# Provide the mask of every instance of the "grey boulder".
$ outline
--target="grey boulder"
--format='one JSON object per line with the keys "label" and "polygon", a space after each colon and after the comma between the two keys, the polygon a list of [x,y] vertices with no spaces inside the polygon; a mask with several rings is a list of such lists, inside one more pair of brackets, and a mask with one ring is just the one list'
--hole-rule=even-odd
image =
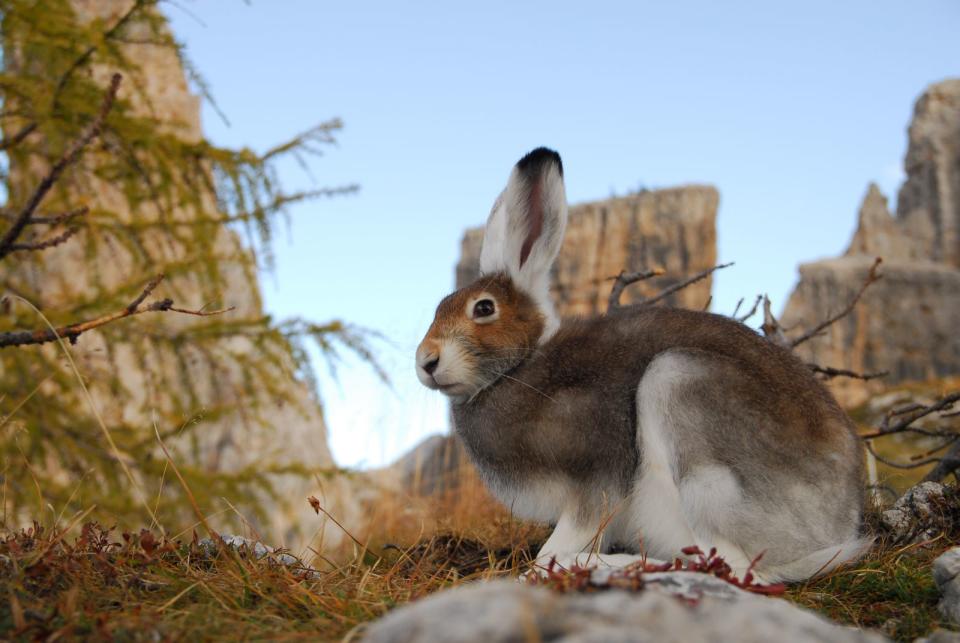
{"label": "grey boulder", "polygon": [[724,641],[763,642],[785,640],[797,642],[871,642],[888,640],[879,634],[842,627],[783,600],[750,594],[714,577],[686,572],[668,572],[645,576],[646,584],[640,592],[609,590],[590,593],[559,593],[546,588],[502,580],[477,583],[442,592],[391,612],[368,628],[363,639],[372,643],[443,642],[507,642],[532,640],[578,642],[691,642]]}

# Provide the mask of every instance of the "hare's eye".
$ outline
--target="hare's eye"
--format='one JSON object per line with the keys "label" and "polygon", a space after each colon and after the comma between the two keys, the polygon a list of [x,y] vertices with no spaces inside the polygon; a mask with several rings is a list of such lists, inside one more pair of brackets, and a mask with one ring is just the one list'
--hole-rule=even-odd
{"label": "hare's eye", "polygon": [[473,318],[481,318],[488,317],[494,314],[495,310],[494,302],[490,299],[483,299],[476,302],[473,309]]}

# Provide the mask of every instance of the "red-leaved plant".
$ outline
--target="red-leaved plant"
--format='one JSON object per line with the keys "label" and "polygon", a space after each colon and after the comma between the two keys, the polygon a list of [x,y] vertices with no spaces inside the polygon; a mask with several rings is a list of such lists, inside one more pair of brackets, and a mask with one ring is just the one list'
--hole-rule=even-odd
{"label": "red-leaved plant", "polygon": [[766,595],[782,595],[786,590],[784,583],[766,584],[756,581],[753,570],[762,557],[762,553],[752,561],[742,579],[735,576],[729,564],[712,547],[706,555],[697,545],[681,549],[686,559],[677,558],[671,562],[651,564],[645,557],[634,563],[613,571],[599,583],[592,578],[595,567],[582,567],[574,564],[570,569],[562,567],[553,558],[543,570],[543,575],[532,574],[528,577],[531,584],[542,585],[558,591],[566,592],[573,591],[586,592],[610,589],[621,589],[636,591],[643,589],[646,583],[645,574],[673,571],[702,573],[716,577],[748,592]]}

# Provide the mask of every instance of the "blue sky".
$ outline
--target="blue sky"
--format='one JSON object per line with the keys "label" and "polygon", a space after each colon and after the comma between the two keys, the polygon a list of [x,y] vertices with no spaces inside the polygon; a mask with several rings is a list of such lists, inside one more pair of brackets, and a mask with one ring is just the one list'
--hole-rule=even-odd
{"label": "blue sky", "polygon": [[960,74],[960,3],[955,0],[755,2],[380,2],[183,0],[166,8],[176,33],[207,80],[230,125],[205,106],[204,131],[217,143],[263,149],[322,120],[338,115],[346,122],[337,147],[310,163],[312,179],[293,163],[281,169],[290,188],[360,183],[357,195],[299,205],[275,240],[276,269],[262,280],[268,309],[277,316],[336,317],[381,331],[389,338],[377,351],[395,383],[392,392],[379,384],[366,368],[351,361],[322,383],[332,449],[342,466],[375,466],[390,460],[428,434],[446,428],[445,402],[416,383],[412,355],[440,297],[451,289],[462,230],[483,222],[514,161],[534,146],[551,145],[563,155],[569,200],[574,203],[647,188],[695,182],[716,185],[721,195],[718,229],[720,260],[737,262],[715,278],[714,310],[730,311],[740,297],[766,292],[780,309],[795,282],[799,263],[840,253],[850,240],[860,199],[874,180],[894,202],[913,102],[927,84]]}

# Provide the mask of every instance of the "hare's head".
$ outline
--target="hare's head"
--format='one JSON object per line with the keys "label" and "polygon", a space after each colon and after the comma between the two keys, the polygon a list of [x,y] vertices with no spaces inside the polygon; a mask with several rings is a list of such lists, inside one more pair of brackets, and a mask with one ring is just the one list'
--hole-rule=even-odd
{"label": "hare's head", "polygon": [[434,321],[417,350],[416,359],[417,376],[424,385],[456,398],[468,398],[494,382],[525,359],[556,332],[559,322],[549,296],[550,270],[562,243],[567,214],[561,159],[556,152],[539,147],[522,158],[512,170],[507,186],[495,202],[486,226],[480,260],[481,278],[443,299],[437,309]]}

